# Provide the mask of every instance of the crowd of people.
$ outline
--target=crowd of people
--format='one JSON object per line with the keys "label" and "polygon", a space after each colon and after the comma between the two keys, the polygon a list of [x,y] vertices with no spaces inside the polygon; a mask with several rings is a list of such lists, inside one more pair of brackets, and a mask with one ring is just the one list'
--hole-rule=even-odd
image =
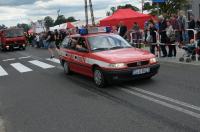
{"label": "crowd of people", "polygon": [[33,47],[40,48],[48,49],[51,54],[51,58],[54,58],[55,51],[58,49],[59,49],[60,44],[66,36],[66,31],[59,30],[61,31],[55,30],[54,32],[50,31],[47,32],[37,33],[28,34],[26,35],[29,45]]}
{"label": "crowd of people", "polygon": [[[194,32],[191,30],[185,30],[188,29],[200,29],[200,17],[199,19],[195,21],[194,16],[191,15],[188,21],[183,11],[181,11],[177,14],[179,15],[173,14],[169,16],[165,15],[161,15],[156,19],[151,19],[149,20],[144,23],[144,29],[141,29],[141,28],[137,22],[134,22],[132,27],[129,31],[128,29],[124,22],[122,21],[116,26],[112,26],[112,32],[119,35],[124,38],[130,42],[134,37],[134,43],[137,44],[137,47],[141,47],[141,43],[149,44],[150,46],[150,52],[154,54],[156,54],[155,50],[160,50],[161,48],[162,53],[162,57],[176,57],[176,52],[177,54],[176,47],[177,45],[181,46],[185,44],[185,43],[194,42]],[[44,48],[48,49],[51,54],[51,58],[54,58],[54,51],[58,50],[60,44],[66,36],[68,31],[56,30],[54,32],[48,31],[49,32],[36,33],[28,35],[27,34],[27,39],[30,45],[37,48]],[[76,28],[74,32],[78,33],[78,28]],[[134,33],[133,36],[131,36],[131,33]],[[158,45],[158,41],[159,43],[159,48]]]}
{"label": "crowd of people", "polygon": [[[194,33],[191,29],[196,29],[200,29],[200,17],[196,22],[193,15],[191,15],[188,21],[183,11],[181,11],[177,14],[179,15],[173,14],[169,16],[165,15],[161,15],[156,19],[151,19],[145,22],[144,25],[144,30],[141,31],[141,29],[138,24],[139,23],[134,22],[132,29],[128,30],[128,29],[123,22],[120,22],[117,27],[113,27],[113,33],[117,33],[118,34],[129,41],[131,41],[130,33],[134,31],[134,36],[132,37],[136,40],[135,43],[138,43],[142,41],[138,41],[142,39],[143,39],[144,43],[149,43],[150,45],[150,52],[154,54],[155,54],[155,49],[157,48],[158,38],[160,42],[160,48],[162,52],[162,57],[176,57],[176,45],[178,44],[180,47],[185,44],[193,41],[194,37]],[[189,31],[186,29],[190,29],[190,30]]]}

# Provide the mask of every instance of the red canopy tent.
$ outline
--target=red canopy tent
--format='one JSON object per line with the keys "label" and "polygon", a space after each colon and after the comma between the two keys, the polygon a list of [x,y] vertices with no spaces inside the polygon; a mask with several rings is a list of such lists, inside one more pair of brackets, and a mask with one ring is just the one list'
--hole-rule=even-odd
{"label": "red canopy tent", "polygon": [[70,22],[67,22],[67,28],[71,29],[76,27]]}
{"label": "red canopy tent", "polygon": [[142,29],[144,26],[144,22],[151,18],[152,16],[144,14],[134,11],[131,9],[120,9],[116,11],[113,15],[106,18],[100,21],[100,26],[117,26],[121,20],[122,21],[124,22],[124,23],[128,28],[129,29],[133,27],[134,22],[137,22]]}

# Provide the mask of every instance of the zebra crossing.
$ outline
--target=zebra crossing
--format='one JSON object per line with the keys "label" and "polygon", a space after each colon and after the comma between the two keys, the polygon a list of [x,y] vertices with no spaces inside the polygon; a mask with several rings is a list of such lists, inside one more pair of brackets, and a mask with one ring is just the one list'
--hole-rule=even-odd
{"label": "zebra crossing", "polygon": [[11,68],[20,73],[25,73],[32,72],[35,70],[31,67],[30,68],[30,64],[32,66],[35,66],[39,68],[44,70],[46,69],[50,69],[55,68],[55,66],[51,64],[50,64],[47,62],[46,61],[48,61],[52,63],[53,62],[54,64],[58,64],[60,63],[59,59],[55,59],[56,58],[52,59],[47,59],[46,58],[45,62],[40,60],[31,60],[26,62],[26,64],[23,63],[25,62],[18,62],[7,64],[10,66],[5,66],[4,64],[4,66],[0,64],[0,78],[4,76],[8,76],[10,74],[7,70],[6,72],[6,68]]}

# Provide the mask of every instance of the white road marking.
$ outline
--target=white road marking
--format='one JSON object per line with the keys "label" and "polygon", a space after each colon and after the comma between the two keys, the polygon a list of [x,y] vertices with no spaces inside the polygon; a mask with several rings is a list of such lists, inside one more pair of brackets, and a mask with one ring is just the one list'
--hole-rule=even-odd
{"label": "white road marking", "polygon": [[163,101],[158,100],[154,98],[147,96],[137,92],[134,92],[130,90],[122,88],[119,89],[125,92],[139,97],[153,102],[169,108],[173,109],[186,114],[196,118],[200,119],[200,114],[194,112],[183,108],[181,107],[170,104]]}
{"label": "white road marking", "polygon": [[21,73],[29,72],[33,70],[29,68],[20,63],[13,63],[9,65],[11,65],[11,66],[15,68],[15,69]]}
{"label": "white road marking", "polygon": [[11,58],[9,59],[1,60],[5,62],[10,61],[16,60],[16,58]]}
{"label": "white road marking", "polygon": [[147,94],[161,99],[171,102],[176,104],[190,108],[195,110],[200,111],[200,107],[186,103],[175,99],[173,99],[169,97],[168,97],[158,94],[152,92],[137,88],[133,87],[127,87],[133,90]]}
{"label": "white road marking", "polygon": [[26,56],[24,57],[20,57],[17,59],[26,59],[32,57],[30,56]]}
{"label": "white road marking", "polygon": [[8,75],[8,74],[0,65],[0,76],[4,76]]}
{"label": "white road marking", "polygon": [[38,66],[44,69],[53,68],[56,66],[50,65],[49,64],[36,60],[32,60],[34,61],[30,61],[28,62],[34,65]]}
{"label": "white road marking", "polygon": [[55,58],[51,59],[50,58],[46,59],[46,60],[56,63],[60,64],[60,60]]}
{"label": "white road marking", "polygon": [[0,117],[0,132],[5,132],[5,128],[3,119]]}

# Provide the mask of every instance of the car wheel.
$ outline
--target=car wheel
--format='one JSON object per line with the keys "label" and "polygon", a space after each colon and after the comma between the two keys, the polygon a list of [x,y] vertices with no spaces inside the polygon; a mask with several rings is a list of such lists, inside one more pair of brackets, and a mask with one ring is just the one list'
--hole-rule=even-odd
{"label": "car wheel", "polygon": [[94,81],[97,86],[101,88],[105,87],[106,83],[106,81],[103,73],[101,69],[97,67],[97,68],[94,69]]}
{"label": "car wheel", "polygon": [[25,50],[27,48],[25,47],[21,47],[22,50]]}
{"label": "car wheel", "polygon": [[69,63],[68,62],[64,62],[63,69],[64,67],[64,72],[67,76],[68,75],[71,73],[69,67]]}
{"label": "car wheel", "polygon": [[192,61],[191,58],[186,58],[186,62],[189,63]]}
{"label": "car wheel", "polygon": [[184,58],[182,57],[178,59],[180,60],[178,61],[183,62],[184,60]]}

